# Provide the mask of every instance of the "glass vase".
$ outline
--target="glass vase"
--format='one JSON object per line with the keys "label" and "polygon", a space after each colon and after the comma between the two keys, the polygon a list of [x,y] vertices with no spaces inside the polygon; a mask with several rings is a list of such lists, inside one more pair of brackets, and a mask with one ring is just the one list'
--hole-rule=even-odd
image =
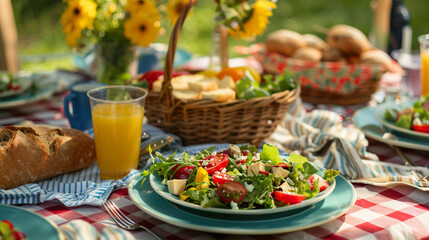
{"label": "glass vase", "polygon": [[137,47],[134,45],[124,44],[126,45],[105,45],[98,44],[96,47],[97,69],[97,81],[111,85],[124,85],[126,81],[130,79],[137,74],[137,69],[138,65],[137,60]]}
{"label": "glass vase", "polygon": [[219,71],[224,68],[228,67],[228,29],[226,26],[222,25],[216,25],[213,31],[212,38],[211,48],[210,53],[210,61],[209,65],[208,70],[217,71]]}

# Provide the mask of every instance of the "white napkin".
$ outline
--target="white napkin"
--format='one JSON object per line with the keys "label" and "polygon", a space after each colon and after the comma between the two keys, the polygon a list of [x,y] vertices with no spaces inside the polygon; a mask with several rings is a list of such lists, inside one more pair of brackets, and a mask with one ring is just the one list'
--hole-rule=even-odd
{"label": "white napkin", "polygon": [[282,146],[287,151],[296,151],[305,156],[311,161],[320,163],[326,168],[331,168],[339,170],[341,174],[352,182],[362,183],[380,186],[396,184],[406,184],[415,187],[424,191],[429,191],[429,183],[420,181],[410,173],[409,168],[423,176],[429,175],[429,170],[423,167],[407,167],[402,165],[380,162],[377,156],[366,151],[368,143],[363,132],[359,129],[353,126],[344,127],[342,123],[342,117],[338,114],[334,112],[326,110],[314,110],[308,113],[305,110],[302,106],[301,100],[299,97],[286,115],[283,122],[279,125],[274,133],[266,141],[270,143]]}
{"label": "white napkin", "polygon": [[58,227],[60,231],[63,235],[65,240],[114,240],[134,240],[135,238],[130,232],[117,228],[105,227],[101,233],[96,230],[92,225],[85,221],[81,220],[73,220],[69,222]]}

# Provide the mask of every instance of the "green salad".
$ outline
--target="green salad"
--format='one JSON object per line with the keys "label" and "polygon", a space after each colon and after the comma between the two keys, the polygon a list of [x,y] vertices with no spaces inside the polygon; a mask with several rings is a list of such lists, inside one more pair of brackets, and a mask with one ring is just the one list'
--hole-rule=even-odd
{"label": "green salad", "polygon": [[229,145],[228,150],[216,151],[216,146],[204,150],[195,155],[190,155],[185,152],[181,154],[175,153],[169,156],[164,156],[157,151],[156,155],[160,161],[152,165],[149,170],[142,173],[144,179],[156,171],[163,179],[161,183],[167,185],[170,193],[179,196],[181,200],[201,205],[203,207],[210,207],[240,209],[259,209],[274,208],[298,203],[304,200],[315,197],[319,192],[324,191],[339,173],[339,171],[330,169],[325,171],[323,176],[316,175],[319,169],[302,156],[295,154],[290,154],[289,158],[281,157],[276,146],[265,144],[260,152],[254,145]]}
{"label": "green salad", "polygon": [[386,109],[384,116],[384,119],[395,124],[396,126],[416,131],[429,133],[429,95],[421,97],[414,103],[412,107],[403,109],[393,109],[395,108]]}

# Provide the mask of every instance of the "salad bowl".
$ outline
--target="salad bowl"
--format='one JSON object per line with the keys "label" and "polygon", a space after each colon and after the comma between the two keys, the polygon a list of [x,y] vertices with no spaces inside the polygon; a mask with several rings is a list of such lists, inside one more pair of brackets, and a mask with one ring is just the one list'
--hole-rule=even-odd
{"label": "salad bowl", "polygon": [[[162,179],[156,171],[149,178],[151,186],[155,192],[163,198],[177,205],[209,213],[228,214],[252,215],[269,214],[296,212],[293,210],[303,209],[306,207],[313,205],[323,200],[331,194],[334,190],[336,185],[336,181],[334,180],[327,189],[321,192],[314,197],[303,201],[299,203],[291,205],[274,208],[262,209],[251,209],[247,210],[239,209],[233,209],[221,208],[209,207],[205,208],[200,205],[193,203],[187,202],[182,200],[177,196],[169,193],[167,185],[161,184]],[[323,168],[317,174],[323,176]]]}

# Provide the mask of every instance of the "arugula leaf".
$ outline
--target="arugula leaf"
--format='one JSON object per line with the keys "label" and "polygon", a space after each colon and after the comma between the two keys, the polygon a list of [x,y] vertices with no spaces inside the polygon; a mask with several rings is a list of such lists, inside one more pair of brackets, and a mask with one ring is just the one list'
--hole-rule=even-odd
{"label": "arugula leaf", "polygon": [[302,165],[303,167],[303,172],[304,170],[303,174],[305,179],[309,179],[307,178],[309,177],[313,174],[317,173],[319,171],[318,167],[317,167],[311,163],[310,162],[306,162]]}
{"label": "arugula leaf", "polygon": [[282,160],[279,156],[279,152],[277,147],[273,145],[268,144],[264,144],[263,147],[262,151],[260,155],[260,159],[263,160],[268,160],[272,162],[274,166],[282,162]]}

